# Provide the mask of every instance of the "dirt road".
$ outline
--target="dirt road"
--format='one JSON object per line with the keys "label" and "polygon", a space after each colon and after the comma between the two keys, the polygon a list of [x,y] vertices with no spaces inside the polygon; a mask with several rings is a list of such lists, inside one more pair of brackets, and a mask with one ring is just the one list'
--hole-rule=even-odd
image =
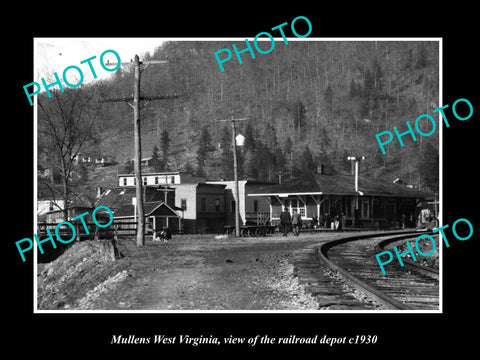
{"label": "dirt road", "polygon": [[[313,310],[319,308],[314,298],[306,294],[293,275],[292,252],[331,237],[327,234],[303,235],[297,237],[281,237],[216,239],[205,235],[175,236],[170,243],[149,242],[143,247],[136,247],[132,241],[119,241],[119,247],[125,257],[114,262],[98,264],[95,255],[85,256],[77,261],[85,265],[75,264],[75,255],[80,251],[75,246],[89,246],[85,244],[76,244],[58,259],[46,266],[39,275],[39,308],[60,309],[131,310]],[[60,278],[60,265],[63,272],[76,271],[68,276],[62,273],[63,278],[68,277],[69,281]],[[67,265],[68,260],[73,264]]]}

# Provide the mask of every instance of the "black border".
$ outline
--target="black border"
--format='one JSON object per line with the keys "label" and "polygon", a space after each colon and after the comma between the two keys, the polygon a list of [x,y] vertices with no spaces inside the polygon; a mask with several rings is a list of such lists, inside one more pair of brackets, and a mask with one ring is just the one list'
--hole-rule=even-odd
{"label": "black border", "polygon": [[[144,350],[160,356],[169,351],[201,354],[206,352],[269,353],[275,350],[285,355],[311,352],[320,356],[349,350],[356,354],[373,352],[387,356],[394,354],[436,354],[448,349],[467,351],[474,348],[474,327],[469,326],[476,309],[474,289],[478,226],[477,216],[472,206],[476,201],[477,180],[475,151],[476,119],[480,110],[475,80],[479,79],[477,66],[474,8],[456,3],[447,9],[439,8],[421,9],[418,4],[394,3],[377,8],[364,3],[355,5],[339,4],[337,8],[325,7],[320,2],[307,8],[293,4],[266,5],[266,12],[244,3],[212,5],[200,4],[197,10],[187,3],[173,10],[164,5],[132,4],[120,4],[107,4],[104,13],[98,8],[70,13],[64,8],[45,7],[44,11],[31,11],[21,19],[21,34],[9,37],[6,44],[8,50],[2,60],[7,78],[4,126],[4,191],[7,196],[6,236],[2,244],[8,267],[4,273],[7,285],[4,291],[7,340],[7,346],[18,351],[28,348],[39,353],[46,353],[55,358],[69,354],[130,354],[143,355]],[[62,36],[120,37],[124,36],[193,37],[250,37],[300,15],[308,17],[313,25],[312,37],[443,37],[443,104],[451,104],[459,98],[468,98],[474,106],[474,116],[466,122],[452,121],[450,129],[444,129],[443,166],[444,224],[452,224],[457,218],[468,218],[475,228],[474,237],[464,242],[453,240],[450,248],[444,248],[444,314],[147,314],[33,314],[33,271],[32,258],[22,264],[13,241],[33,235],[33,203],[33,111],[26,101],[22,86],[33,81],[33,37]],[[353,336],[359,334],[378,334],[379,340],[376,345],[358,347],[265,346],[261,347],[237,346],[164,347],[151,345],[117,346],[110,345],[112,334],[132,334],[150,336],[157,334],[178,334],[252,337],[256,335],[285,336],[292,334],[299,336]],[[12,29],[4,29],[4,33],[11,34]]]}

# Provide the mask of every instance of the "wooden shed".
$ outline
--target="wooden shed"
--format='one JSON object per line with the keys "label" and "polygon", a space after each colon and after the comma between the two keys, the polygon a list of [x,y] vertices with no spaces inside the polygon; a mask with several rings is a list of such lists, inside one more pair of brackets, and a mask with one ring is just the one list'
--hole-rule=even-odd
{"label": "wooden shed", "polygon": [[[164,202],[162,201],[157,201],[153,202],[144,202],[144,211],[146,222],[146,234],[153,234],[153,230],[160,230],[164,227],[168,227],[172,233],[178,233],[181,228],[182,230],[181,218],[174,209]],[[119,225],[124,229],[129,227],[136,228],[135,219],[136,219],[135,206],[130,204],[128,205],[123,205],[116,210],[113,214],[115,223]],[[121,226],[123,222],[125,225]]]}

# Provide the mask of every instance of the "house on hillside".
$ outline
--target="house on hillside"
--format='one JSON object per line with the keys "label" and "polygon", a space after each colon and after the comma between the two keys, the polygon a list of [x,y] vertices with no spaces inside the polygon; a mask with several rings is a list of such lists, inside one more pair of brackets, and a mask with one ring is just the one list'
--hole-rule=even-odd
{"label": "house on hillside", "polygon": [[310,176],[305,176],[281,184],[264,186],[247,195],[256,198],[260,197],[266,200],[269,205],[270,218],[274,222],[278,222],[281,211],[286,207],[291,213],[295,210],[300,213],[304,220],[311,221],[314,216],[320,220],[325,214],[332,218],[343,213],[347,220],[347,226],[362,227],[386,227],[398,225],[405,219],[413,219],[413,226],[427,198],[435,196],[433,194],[379,179],[373,179],[363,176],[359,176],[358,191],[355,191],[355,178],[351,175],[336,175],[317,174]]}
{"label": "house on hillside", "polygon": [[74,158],[74,162],[78,164],[89,165],[94,165],[100,167],[108,166],[111,165],[115,164],[115,160],[113,156],[107,155],[101,156],[103,155],[96,155],[84,153],[78,153]]}
{"label": "house on hillside", "polygon": [[[143,185],[148,186],[153,186],[169,184],[194,183],[199,182],[205,182],[205,177],[197,177],[187,172],[173,171],[171,172],[164,172],[146,173],[142,174]],[[117,174],[117,185],[121,187],[132,186],[136,186],[136,179],[134,174]]]}
{"label": "house on hillside", "polygon": [[106,156],[95,157],[95,165],[98,167],[103,167],[113,165],[115,164],[115,160],[112,156],[106,155]]}

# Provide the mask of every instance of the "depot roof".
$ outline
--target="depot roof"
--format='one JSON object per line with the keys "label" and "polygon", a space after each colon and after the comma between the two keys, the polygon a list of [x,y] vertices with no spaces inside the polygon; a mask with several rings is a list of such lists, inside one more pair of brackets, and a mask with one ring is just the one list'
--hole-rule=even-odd
{"label": "depot roof", "polygon": [[[352,175],[346,175],[338,174],[334,175],[320,174],[314,174],[293,179],[281,184],[269,185],[256,189],[255,193],[250,193],[249,196],[277,196],[300,195],[359,195],[355,190],[355,177]],[[423,191],[380,179],[374,179],[363,176],[360,176],[358,182],[358,188],[360,195],[377,196],[423,197],[430,197],[435,195],[431,192]]]}

